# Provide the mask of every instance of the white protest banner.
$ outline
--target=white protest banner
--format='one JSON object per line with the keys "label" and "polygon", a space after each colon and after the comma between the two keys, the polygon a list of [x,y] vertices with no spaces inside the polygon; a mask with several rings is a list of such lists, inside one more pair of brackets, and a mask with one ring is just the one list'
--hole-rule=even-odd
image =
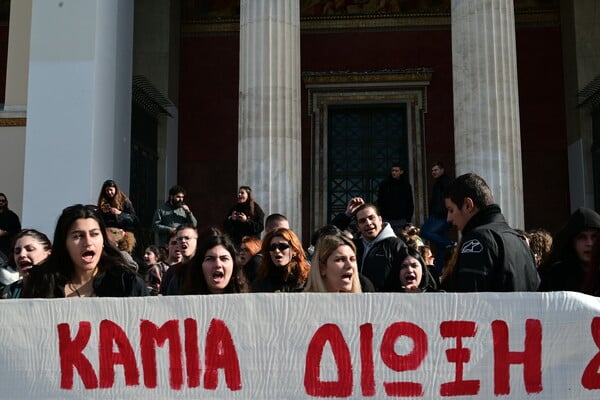
{"label": "white protest banner", "polygon": [[1,300],[0,354],[2,362],[0,399],[81,398],[176,399],[195,398],[268,399],[347,398],[556,399],[600,399],[600,299],[575,293],[471,294],[257,294],[118,299]]}

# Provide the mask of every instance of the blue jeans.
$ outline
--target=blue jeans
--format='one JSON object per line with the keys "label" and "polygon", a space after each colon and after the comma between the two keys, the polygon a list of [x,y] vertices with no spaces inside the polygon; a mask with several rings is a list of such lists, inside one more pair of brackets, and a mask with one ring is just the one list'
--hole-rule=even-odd
{"label": "blue jeans", "polygon": [[442,271],[444,266],[444,262],[446,247],[454,244],[453,241],[449,240],[447,236],[450,226],[450,225],[446,220],[429,217],[422,226],[420,231],[421,237],[429,241],[435,245],[435,264],[438,271]]}

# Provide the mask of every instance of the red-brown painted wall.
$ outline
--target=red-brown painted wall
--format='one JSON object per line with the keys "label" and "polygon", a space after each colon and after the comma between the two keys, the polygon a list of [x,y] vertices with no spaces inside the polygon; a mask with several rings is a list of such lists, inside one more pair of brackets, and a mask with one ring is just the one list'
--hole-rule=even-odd
{"label": "red-brown painted wall", "polygon": [[[237,34],[217,36],[187,37],[182,38],[180,117],[179,180],[188,189],[190,202],[202,224],[220,224],[232,203],[237,184],[237,156],[239,41]],[[563,94],[560,27],[522,28],[517,30],[517,48],[525,201],[526,228],[543,227],[555,231],[569,216],[564,99]],[[302,33],[301,40],[301,71],[365,71],[425,67],[434,69],[428,92],[428,111],[425,116],[426,156],[429,163],[440,160],[446,163],[448,172],[454,172],[451,34],[449,29],[434,30],[377,32]],[[302,102],[303,164],[303,202],[304,214],[303,229],[305,240],[309,237],[308,210],[310,199],[310,118],[307,112],[306,91],[303,86]]]}
{"label": "red-brown painted wall", "polygon": [[560,27],[549,28],[519,28],[516,33],[521,138],[522,148],[524,198],[526,228],[544,227],[556,233],[570,216],[566,126]]}
{"label": "red-brown painted wall", "polygon": [[201,225],[221,225],[229,208],[234,204],[237,187],[237,156],[239,56],[239,35],[234,35],[188,38],[183,38],[181,52],[179,142],[179,181],[188,191],[188,201]]}

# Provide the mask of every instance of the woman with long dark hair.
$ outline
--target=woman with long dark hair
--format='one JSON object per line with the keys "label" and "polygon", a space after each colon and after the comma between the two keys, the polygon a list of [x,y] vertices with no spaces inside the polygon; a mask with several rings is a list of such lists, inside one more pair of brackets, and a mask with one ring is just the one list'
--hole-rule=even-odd
{"label": "woman with long dark hair", "polygon": [[11,248],[11,256],[20,275],[20,279],[3,288],[1,298],[17,298],[21,297],[24,281],[28,278],[30,271],[39,268],[46,260],[51,253],[52,247],[50,240],[46,235],[34,229],[23,229],[14,238]]}
{"label": "woman with long dark hair", "polygon": [[132,203],[126,194],[121,191],[114,180],[106,180],[103,184],[98,199],[98,208],[101,210],[103,219],[107,227],[115,227],[120,228],[128,232],[134,232],[137,221],[137,217]]}
{"label": "woman with long dark hair", "polygon": [[118,249],[108,240],[104,223],[97,206],[77,204],[64,209],[57,222],[54,237],[52,252],[43,268],[31,271],[29,279],[25,284],[22,297],[50,298],[71,297],[122,297],[147,295],[147,289],[144,281],[126,263]]}
{"label": "woman with long dark hair", "polygon": [[438,291],[437,283],[431,274],[420,252],[416,248],[408,246],[405,250],[406,253],[401,264],[393,266],[385,282],[384,291],[391,292],[419,293],[428,292],[434,292]]}
{"label": "woman with long dark hair", "polygon": [[148,290],[150,295],[158,295],[159,293],[164,273],[168,270],[169,266],[163,262],[164,256],[164,250],[155,245],[150,245],[145,250],[143,258],[145,266],[145,272],[142,276],[148,285]]}
{"label": "woman with long dark hair", "polygon": [[247,284],[241,266],[237,260],[235,247],[231,241],[226,235],[218,234],[209,236],[201,244],[192,260],[184,265],[182,275],[181,288],[179,293],[183,295],[194,294],[212,294],[243,293],[248,292]]}
{"label": "woman with long dark hair", "polygon": [[260,234],[264,229],[264,212],[260,206],[256,203],[252,189],[248,186],[241,186],[238,191],[236,199],[236,204],[231,208],[223,225],[224,230],[238,248],[244,236],[252,236],[260,238]]}

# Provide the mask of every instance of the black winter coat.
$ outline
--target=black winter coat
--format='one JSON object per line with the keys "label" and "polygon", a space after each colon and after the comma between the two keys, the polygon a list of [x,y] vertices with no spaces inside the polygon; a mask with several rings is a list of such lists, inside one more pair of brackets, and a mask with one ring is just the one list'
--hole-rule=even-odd
{"label": "black winter coat", "polygon": [[463,236],[454,270],[442,283],[442,288],[447,291],[460,292],[503,292],[536,291],[540,283],[533,254],[524,238],[507,224],[498,205],[492,204],[482,209],[469,220],[463,230]]}
{"label": "black winter coat", "polygon": [[[255,203],[253,216],[249,216],[249,208],[246,202],[245,204],[237,204],[230,209],[227,217],[223,224],[224,230],[236,246],[240,246],[243,236],[252,236],[260,238],[260,234],[264,229],[264,212],[259,205]],[[249,217],[247,221],[235,220],[231,219],[231,215],[234,211],[243,213]]]}
{"label": "black winter coat", "polygon": [[438,177],[435,181],[433,185],[432,190],[431,200],[429,204],[429,216],[438,219],[446,219],[447,215],[444,198],[446,189],[449,185],[452,179],[445,174]]}
{"label": "black winter coat", "polygon": [[414,213],[414,206],[412,186],[404,175],[400,175],[400,179],[394,179],[390,177],[383,181],[379,187],[377,205],[382,216],[386,220],[398,220],[403,219],[407,221],[411,221]]}

